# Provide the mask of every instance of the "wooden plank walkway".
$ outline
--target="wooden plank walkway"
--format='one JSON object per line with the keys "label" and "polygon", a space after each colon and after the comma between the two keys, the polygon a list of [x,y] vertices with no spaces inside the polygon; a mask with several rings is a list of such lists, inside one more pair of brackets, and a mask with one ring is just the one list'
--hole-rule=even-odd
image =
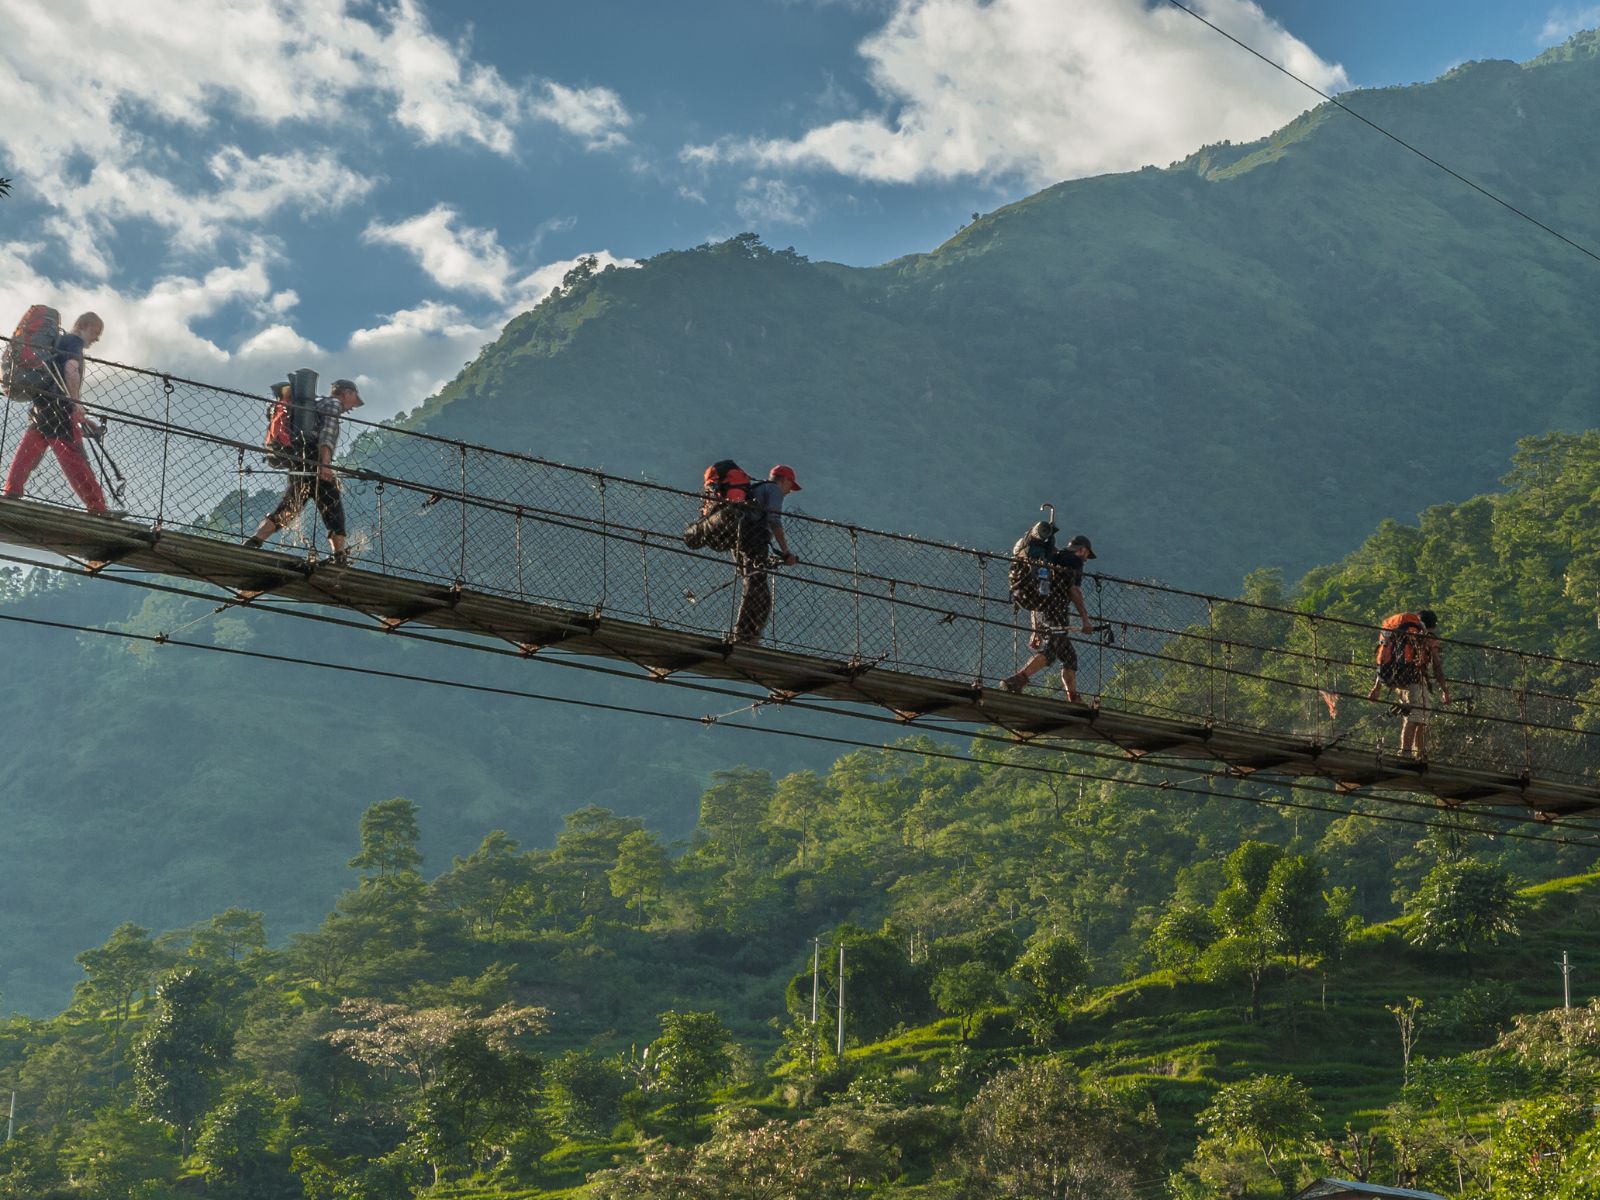
{"label": "wooden plank walkway", "polygon": [[1555,818],[1600,809],[1600,787],[1458,767],[1437,759],[1424,763],[1368,750],[1323,744],[1295,735],[1200,724],[923,677],[874,665],[741,645],[689,632],[344,566],[189,533],[157,530],[32,501],[0,499],[0,540],[81,560],[208,583],[237,596],[272,595],[352,610],[390,627],[408,623],[496,638],[532,654],[558,644],[564,652],[630,662],[658,677],[679,673],[756,685],[780,700],[811,694],[881,708],[905,720],[934,715],[947,725],[1000,728],[1017,739],[1070,752],[1073,741],[1113,747],[1133,761],[1147,754],[1219,763],[1242,775],[1329,779],[1345,790],[1377,788],[1431,796],[1448,805],[1506,807]]}

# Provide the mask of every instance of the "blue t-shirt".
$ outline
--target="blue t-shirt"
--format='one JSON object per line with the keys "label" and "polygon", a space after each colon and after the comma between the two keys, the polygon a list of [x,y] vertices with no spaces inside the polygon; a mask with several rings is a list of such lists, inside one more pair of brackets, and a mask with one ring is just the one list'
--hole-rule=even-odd
{"label": "blue t-shirt", "polygon": [[58,338],[50,362],[51,379],[50,392],[38,395],[31,408],[30,419],[35,428],[43,437],[53,440],[73,440],[77,435],[71,419],[72,405],[66,386],[68,364],[76,362],[81,383],[85,342],[81,336],[67,332]]}
{"label": "blue t-shirt", "polygon": [[770,480],[756,483],[752,489],[752,495],[760,520],[769,531],[782,528],[782,513],[785,496],[783,489],[777,482]]}

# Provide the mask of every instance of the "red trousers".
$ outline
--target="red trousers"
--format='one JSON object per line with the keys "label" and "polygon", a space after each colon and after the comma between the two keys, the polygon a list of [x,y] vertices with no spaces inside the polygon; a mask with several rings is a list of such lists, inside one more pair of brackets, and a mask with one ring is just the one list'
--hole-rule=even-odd
{"label": "red trousers", "polygon": [[33,471],[40,461],[47,447],[52,450],[66,479],[90,513],[104,512],[107,507],[103,492],[92,468],[86,457],[79,436],[69,439],[47,439],[31,426],[23,435],[5,481],[4,492],[5,497],[21,497]]}

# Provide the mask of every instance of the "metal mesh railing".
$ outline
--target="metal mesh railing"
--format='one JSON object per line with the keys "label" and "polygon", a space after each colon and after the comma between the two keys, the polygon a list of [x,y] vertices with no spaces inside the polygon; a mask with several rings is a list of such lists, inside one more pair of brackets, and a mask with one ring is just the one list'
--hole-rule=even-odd
{"label": "metal mesh railing", "polygon": [[[339,471],[354,563],[384,573],[716,637],[732,630],[742,587],[731,555],[686,549],[681,532],[699,511],[698,494],[348,418]],[[1089,575],[1083,593],[1100,634],[1077,636],[1079,689],[1103,707],[1236,730],[1294,734],[1330,745],[1395,750],[1400,722],[1386,704],[1366,702],[1377,631],[1360,623],[1108,576]],[[790,514],[784,524],[801,565],[771,572],[775,606],[764,644],[770,647],[963,683],[995,683],[1029,657],[1026,614],[1015,612],[1006,589],[1009,556]],[[120,501],[130,520],[227,539],[242,539],[273,508],[287,479],[261,452],[269,399],[92,358],[85,368],[84,404],[109,420],[105,447],[127,481]],[[1600,744],[1600,664],[1447,640],[1443,647],[1455,703],[1434,711],[1428,746],[1433,761],[1570,782],[1593,781]],[[298,523],[277,537],[276,547],[325,556],[315,506],[307,505]],[[31,476],[29,498],[77,504],[56,467],[46,461]],[[9,462],[29,421],[26,404],[0,403],[0,450]],[[1048,671],[1035,678],[1047,690],[1058,686]]]}

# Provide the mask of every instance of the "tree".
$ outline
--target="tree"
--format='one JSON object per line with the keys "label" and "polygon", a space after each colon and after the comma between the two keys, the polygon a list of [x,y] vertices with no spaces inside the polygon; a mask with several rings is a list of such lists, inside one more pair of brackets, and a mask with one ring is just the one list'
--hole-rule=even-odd
{"label": "tree", "polygon": [[501,830],[490,831],[470,857],[454,857],[452,869],[433,881],[430,892],[439,905],[458,914],[465,923],[471,936],[493,941],[503,920],[516,908],[527,904],[534,892],[535,870],[529,857],[520,853],[517,841]]}
{"label": "tree", "polygon": [[598,1136],[608,1133],[619,1117],[618,1104],[626,1088],[623,1074],[615,1062],[605,1060],[592,1050],[575,1050],[567,1052],[552,1062],[548,1070],[548,1100],[558,1123],[564,1131],[577,1136]]}
{"label": "tree", "polygon": [[1022,953],[1011,966],[1008,974],[1017,993],[1018,1017],[1037,1043],[1043,1044],[1053,1038],[1073,994],[1089,980],[1091,970],[1089,960],[1078,940],[1070,934],[1040,928],[1030,937]]}
{"label": "tree", "polygon": [[958,1018],[961,1041],[967,1041],[977,1014],[1000,998],[1000,978],[992,966],[980,960],[970,960],[944,968],[936,974],[932,987],[932,998],[941,1011]]}
{"label": "tree", "polygon": [[1137,1181],[1159,1163],[1161,1134],[1152,1110],[1133,1093],[1081,1074],[1060,1058],[1029,1061],[988,1081],[963,1112],[959,1159],[980,1196],[1015,1197],[1027,1200],[1133,1200]]}
{"label": "tree", "polygon": [[1298,1170],[1299,1156],[1319,1127],[1320,1119],[1308,1090],[1293,1077],[1263,1074],[1222,1086],[1208,1107],[1199,1114],[1198,1121],[1208,1132],[1208,1145],[1203,1142],[1197,1159],[1242,1147],[1251,1148],[1287,1198],[1292,1193]]}
{"label": "tree", "polygon": [[360,852],[347,863],[349,867],[362,873],[362,886],[392,884],[406,876],[415,876],[422,862],[416,804],[406,799],[397,797],[389,800],[374,803],[365,810],[359,823]]}
{"label": "tree", "polygon": [[128,921],[117,927],[103,946],[79,954],[76,960],[85,970],[89,978],[79,985],[78,995],[99,1007],[109,1007],[119,1028],[129,1017],[134,996],[150,989],[167,960],[150,939],[149,931]]}
{"label": "tree", "polygon": [[[1585,1099],[1568,1094],[1557,1094],[1506,1105],[1498,1114],[1489,1158],[1490,1200],[1548,1200],[1584,1174],[1600,1182],[1600,1172],[1585,1170],[1581,1156],[1569,1171],[1569,1162],[1579,1138],[1594,1128],[1594,1121]],[[1593,1192],[1574,1193],[1593,1196]]]}
{"label": "tree", "polygon": [[635,830],[622,839],[618,846],[616,863],[607,875],[612,895],[624,899],[627,907],[636,912],[640,924],[644,924],[646,904],[651,895],[658,895],[670,871],[670,864],[666,852],[655,835],[645,830]]}
{"label": "tree", "polygon": [[201,1115],[209,1108],[216,1091],[218,1077],[231,1059],[234,1036],[223,1007],[218,977],[205,968],[187,968],[176,971],[157,991],[157,1014],[133,1047],[134,1080],[139,1107],[171,1125],[179,1134],[181,1152],[187,1155],[190,1135]]}
{"label": "tree", "polygon": [[101,1110],[63,1146],[61,1164],[91,1200],[125,1200],[148,1192],[150,1182],[174,1183],[180,1160],[169,1128],[131,1108],[113,1107]]}
{"label": "tree", "polygon": [[1173,970],[1180,978],[1189,978],[1194,974],[1205,951],[1218,940],[1219,932],[1216,923],[1204,909],[1195,906],[1175,903],[1168,906],[1153,928],[1146,944],[1158,966]]}
{"label": "tree", "polygon": [[648,1049],[653,1086],[683,1114],[709,1097],[711,1091],[729,1072],[732,1062],[729,1051],[730,1033],[715,1012],[680,1012],[670,1010],[660,1014],[661,1034]]}
{"label": "tree", "polygon": [[469,1023],[454,1031],[438,1056],[435,1081],[415,1107],[411,1123],[415,1146],[433,1171],[433,1182],[437,1185],[456,1173],[464,1173],[484,1164],[490,1151],[507,1146],[515,1134],[524,1133],[534,1124],[542,1062],[516,1049],[480,1023]]}
{"label": "tree", "polygon": [[427,1162],[436,1184],[454,1172],[480,1165],[488,1148],[508,1140],[514,1130],[529,1124],[541,1062],[518,1048],[518,1039],[546,1030],[549,1009],[505,1005],[482,1018],[450,1006],[416,1008],[370,999],[347,999],[334,1010],[344,1023],[326,1035],[326,1042],[352,1059],[405,1084],[411,1095],[405,1110],[412,1159]]}
{"label": "tree", "polygon": [[774,830],[786,836],[795,847],[798,867],[804,871],[810,863],[820,836],[819,823],[830,802],[830,797],[826,784],[815,771],[801,771],[784,776],[778,783],[769,808],[770,822]]}
{"label": "tree", "polygon": [[1470,858],[1441,862],[1430,871],[1404,908],[1411,921],[1406,936],[1415,946],[1461,950],[1469,976],[1472,972],[1474,951],[1497,943],[1502,936],[1517,934],[1519,919],[1526,907],[1509,874],[1494,866]]}
{"label": "tree", "polygon": [[1401,1042],[1403,1073],[1403,1084],[1409,1084],[1413,1051],[1419,1035],[1418,1017],[1424,1003],[1421,998],[1408,996],[1403,1004],[1384,1006],[1395,1018]]}
{"label": "tree", "polygon": [[712,785],[701,796],[698,831],[705,840],[704,852],[736,869],[749,865],[766,835],[766,821],[774,796],[772,776],[767,771],[741,767],[712,772]]}
{"label": "tree", "polygon": [[1326,870],[1311,857],[1303,855],[1285,855],[1273,864],[1259,903],[1259,917],[1264,931],[1278,953],[1288,955],[1297,970],[1304,957],[1314,952],[1321,940],[1327,920],[1327,903],[1322,889],[1326,878]]}
{"label": "tree", "polygon": [[203,1117],[196,1140],[194,1160],[208,1186],[222,1188],[225,1195],[243,1200],[289,1200],[300,1195],[300,1187],[290,1172],[290,1157],[283,1144],[286,1123],[283,1105],[261,1084],[252,1082],[233,1085],[223,1092],[216,1106]]}
{"label": "tree", "polygon": [[266,945],[263,913],[236,907],[231,907],[222,913],[213,916],[207,924],[195,929],[189,952],[197,957],[236,963],[248,955],[263,950]]}

